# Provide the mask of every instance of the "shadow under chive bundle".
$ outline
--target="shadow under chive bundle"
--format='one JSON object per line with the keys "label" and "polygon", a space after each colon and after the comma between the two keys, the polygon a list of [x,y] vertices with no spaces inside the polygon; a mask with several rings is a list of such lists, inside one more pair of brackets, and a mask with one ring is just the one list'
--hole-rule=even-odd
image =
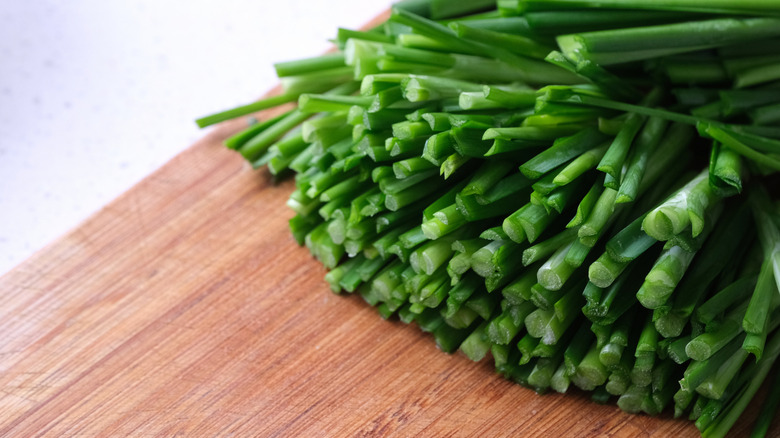
{"label": "shadow under chive bundle", "polygon": [[[572,385],[592,392],[595,402],[614,400],[624,411],[654,415],[666,410],[691,419],[706,438],[726,435],[773,369],[780,352],[780,209],[776,185],[780,162],[780,5],[768,0],[741,3],[730,0],[647,2],[601,1],[601,9],[579,0],[487,0],[483,1],[407,0],[398,3],[386,23],[368,31],[338,30],[336,53],[275,65],[284,89],[282,94],[198,120],[201,127],[293,101],[299,105],[276,117],[253,125],[225,142],[257,167],[266,165],[273,175],[293,174],[297,185],[287,204],[297,213],[290,223],[293,236],[330,270],[325,278],[334,293],[358,293],[386,318],[395,317],[431,333],[442,351],[461,351],[475,361],[490,355],[499,374],[536,390],[565,392]],[[773,396],[765,405],[755,428],[756,437],[766,435],[778,401]]]}

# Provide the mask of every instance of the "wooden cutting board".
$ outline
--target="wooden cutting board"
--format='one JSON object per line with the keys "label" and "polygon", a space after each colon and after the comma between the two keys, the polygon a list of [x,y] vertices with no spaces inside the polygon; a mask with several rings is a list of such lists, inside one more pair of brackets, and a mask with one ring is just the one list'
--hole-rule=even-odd
{"label": "wooden cutting board", "polygon": [[540,395],[495,375],[489,360],[475,364],[461,354],[449,355],[437,350],[431,337],[397,321],[385,321],[358,296],[335,296],[323,280],[325,270],[291,239],[286,222],[292,215],[285,203],[293,182],[273,183],[267,172],[251,170],[237,154],[221,147],[221,141],[241,126],[224,124],[76,228],[0,279],[0,436],[128,435],[243,436],[544,436],[571,437],[604,436],[644,437],[697,436],[695,428],[687,421],[624,414],[613,405],[599,406],[582,393]]}
{"label": "wooden cutting board", "polygon": [[[239,155],[220,146],[223,139],[242,128],[242,122],[228,122],[217,129],[70,232],[0,279],[0,436],[295,436],[402,436],[693,437],[699,434],[689,421],[624,414],[615,406],[593,404],[584,392],[540,395],[495,375],[490,359],[475,364],[461,354],[448,355],[437,350],[431,337],[414,326],[384,320],[358,296],[334,296],[323,279],[326,270],[293,241],[286,224],[292,213],[284,204],[294,184],[289,180],[276,185],[266,171],[253,171]],[[752,415],[733,429],[734,436],[746,435]]]}

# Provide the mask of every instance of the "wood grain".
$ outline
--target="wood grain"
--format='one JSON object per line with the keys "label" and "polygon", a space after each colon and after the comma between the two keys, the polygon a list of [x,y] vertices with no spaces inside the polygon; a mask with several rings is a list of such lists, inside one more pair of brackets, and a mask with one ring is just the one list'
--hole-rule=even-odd
{"label": "wood grain", "polygon": [[381,436],[697,436],[689,422],[622,414],[616,407],[595,405],[584,394],[542,396],[495,376],[488,361],[476,364],[459,354],[447,355],[437,350],[432,339],[413,326],[383,320],[357,296],[334,296],[322,279],[325,270],[291,239],[285,222],[292,216],[284,202],[292,187],[290,180],[275,186],[268,173],[251,171],[238,155],[223,148],[219,142],[238,126],[229,123],[216,130],[79,226],[0,279],[0,389],[0,436],[126,435]]}

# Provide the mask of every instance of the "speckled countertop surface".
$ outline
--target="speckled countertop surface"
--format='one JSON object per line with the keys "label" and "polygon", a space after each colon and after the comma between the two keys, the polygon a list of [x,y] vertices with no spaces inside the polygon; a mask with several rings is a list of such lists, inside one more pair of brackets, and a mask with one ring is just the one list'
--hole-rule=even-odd
{"label": "speckled countertop surface", "polygon": [[356,28],[389,6],[390,0],[333,0],[329,2],[248,0],[165,0],[131,0],[115,2],[76,0],[70,2],[9,0],[0,9],[0,275],[76,225],[203,135],[192,122],[198,116],[247,102],[259,96],[276,83],[271,63],[323,53],[338,26]]}

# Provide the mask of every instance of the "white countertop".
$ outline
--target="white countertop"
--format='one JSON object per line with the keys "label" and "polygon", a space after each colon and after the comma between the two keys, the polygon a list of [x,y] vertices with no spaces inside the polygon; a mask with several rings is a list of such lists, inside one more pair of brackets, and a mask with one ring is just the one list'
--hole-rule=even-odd
{"label": "white countertop", "polygon": [[0,274],[5,273],[40,248],[72,228],[204,135],[193,123],[194,118],[251,101],[275,85],[274,62],[310,56],[325,52],[338,27],[356,28],[390,6],[391,0],[333,0],[326,2],[299,0],[272,2],[265,0],[126,0],[122,1],[74,0],[69,2],[9,0],[0,9]]}

